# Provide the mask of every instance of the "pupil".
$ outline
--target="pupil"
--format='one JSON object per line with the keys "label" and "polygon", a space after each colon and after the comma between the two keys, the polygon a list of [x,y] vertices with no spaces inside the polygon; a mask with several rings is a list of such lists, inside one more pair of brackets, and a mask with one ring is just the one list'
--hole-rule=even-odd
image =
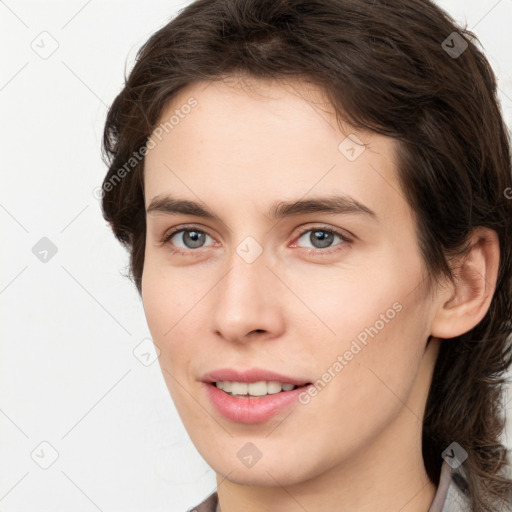
{"label": "pupil", "polygon": [[183,236],[185,245],[186,245],[190,248],[196,248],[201,246],[204,241],[204,233],[196,232],[198,231],[186,231]]}
{"label": "pupil", "polygon": [[323,248],[327,247],[331,244],[333,240],[332,240],[334,235],[325,231],[318,230],[311,233],[310,238],[311,243],[318,248]]}

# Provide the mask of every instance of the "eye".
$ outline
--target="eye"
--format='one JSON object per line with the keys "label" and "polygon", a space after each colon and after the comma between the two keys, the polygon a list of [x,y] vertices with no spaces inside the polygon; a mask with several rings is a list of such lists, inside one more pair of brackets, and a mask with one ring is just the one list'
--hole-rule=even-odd
{"label": "eye", "polygon": [[[350,243],[350,240],[339,232],[331,228],[328,229],[324,227],[315,227],[301,232],[298,239],[298,245],[304,246],[303,244],[312,244],[308,247],[305,248],[322,250],[325,249],[330,249],[338,245],[344,245],[343,242]],[[324,253],[329,251],[320,251]],[[338,239],[338,243],[334,243],[337,241]]]}
{"label": "eye", "polygon": [[196,249],[204,247],[207,239],[213,240],[213,238],[203,231],[196,229],[192,229],[181,228],[172,231],[164,236],[162,243],[166,244],[170,244],[178,248],[179,253],[184,251],[179,251],[179,249],[190,250]]}
{"label": "eye", "polygon": [[[307,249],[322,253],[329,253],[338,250],[337,246],[349,244],[351,240],[343,234],[335,229],[320,226],[304,230],[299,234],[296,242],[290,245],[292,247],[300,246]],[[176,228],[165,234],[161,241],[162,245],[168,245],[173,252],[184,254],[194,252],[195,249],[199,249],[211,246],[214,239],[204,231],[199,229],[182,227]],[[209,240],[210,244],[206,244]]]}

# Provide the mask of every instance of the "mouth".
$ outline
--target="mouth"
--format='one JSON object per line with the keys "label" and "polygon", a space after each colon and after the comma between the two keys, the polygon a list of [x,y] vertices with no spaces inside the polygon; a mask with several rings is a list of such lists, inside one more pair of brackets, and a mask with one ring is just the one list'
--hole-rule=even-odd
{"label": "mouth", "polygon": [[228,393],[241,396],[245,395],[254,396],[262,396],[268,394],[273,394],[285,391],[289,391],[297,387],[311,384],[310,380],[285,375],[272,371],[259,368],[255,368],[243,370],[239,370],[232,368],[222,368],[206,373],[201,379],[203,382],[216,385],[220,389]]}
{"label": "mouth", "polygon": [[255,368],[246,370],[237,370],[230,368],[225,368],[206,373],[201,379],[208,398],[217,412],[229,420],[234,422],[252,424],[265,422],[298,402],[300,395],[313,384],[311,380],[293,377],[262,369]]}
{"label": "mouth", "polygon": [[228,395],[234,397],[252,399],[264,397],[270,395],[292,391],[298,388],[305,387],[312,383],[306,383],[302,385],[296,385],[287,382],[271,381],[243,382],[231,381],[216,381],[209,384],[216,387]]}
{"label": "mouth", "polygon": [[[311,385],[307,384],[299,386],[287,383],[280,383],[276,381],[259,381],[252,383],[241,383],[237,381],[227,381],[227,388],[231,383],[231,388],[238,392],[222,390],[222,386],[226,386],[226,381],[203,383],[208,398],[217,412],[229,420],[234,422],[248,424],[263,423],[300,401],[300,395]],[[240,393],[246,390],[239,384],[244,384],[250,392]],[[253,395],[255,386],[257,392],[266,394]],[[275,392],[268,392],[274,390]]]}

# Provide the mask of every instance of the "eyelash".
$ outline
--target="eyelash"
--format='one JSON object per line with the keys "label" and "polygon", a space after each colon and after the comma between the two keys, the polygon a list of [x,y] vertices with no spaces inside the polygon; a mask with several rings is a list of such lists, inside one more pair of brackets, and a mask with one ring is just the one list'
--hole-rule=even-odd
{"label": "eyelash", "polygon": [[[339,231],[330,227],[320,225],[308,228],[301,231],[294,239],[299,239],[306,233],[314,231],[320,231],[338,236],[342,241],[335,246],[324,249],[304,248],[308,254],[322,255],[326,255],[342,250],[336,247],[352,243],[352,240]],[[175,253],[189,256],[192,254],[195,256],[199,255],[200,251],[196,249],[192,249],[184,250],[179,248],[171,247],[170,240],[173,236],[180,232],[193,231],[204,234],[213,238],[205,231],[192,226],[182,226],[172,230],[164,235],[160,241],[164,245],[168,245],[172,253]]]}

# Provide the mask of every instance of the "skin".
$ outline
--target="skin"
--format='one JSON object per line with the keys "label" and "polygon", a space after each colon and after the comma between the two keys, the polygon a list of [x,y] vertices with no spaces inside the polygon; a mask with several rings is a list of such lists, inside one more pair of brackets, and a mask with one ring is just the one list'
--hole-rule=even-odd
{"label": "skin", "polygon": [[[495,234],[481,229],[475,233],[474,248],[461,269],[457,286],[442,281],[434,290],[429,287],[426,267],[418,247],[413,213],[402,195],[396,172],[396,142],[386,137],[337,125],[333,109],[324,101],[320,90],[303,82],[276,82],[246,79],[243,86],[233,78],[222,82],[193,84],[182,90],[161,114],[164,122],[192,96],[199,104],[155,144],[146,156],[144,176],[146,209],[156,197],[168,195],[197,202],[214,213],[218,220],[186,214],[148,213],[142,296],[146,317],[154,341],[160,350],[162,372],[178,412],[195,446],[216,473],[221,511],[293,511],[410,512],[427,511],[437,489],[426,476],[421,453],[421,432],[424,408],[441,337],[453,337],[474,327],[487,311],[495,282],[499,256]],[[297,403],[266,422],[250,425],[233,422],[216,413],[200,382],[204,373],[221,367],[264,368],[314,382],[326,372],[366,327],[372,326],[397,302],[402,308],[307,404]],[[336,193],[348,195],[374,211],[377,217],[356,213],[308,213],[276,220],[267,213],[276,202],[315,198]],[[356,134],[366,147],[357,159],[351,162],[337,148],[348,134]],[[190,249],[190,240],[178,232],[165,245],[161,240],[173,227],[206,232],[202,247]],[[237,246],[250,235],[264,250],[251,264],[238,255]],[[310,236],[317,228],[339,230],[350,242],[334,236],[326,249],[314,244]],[[249,441],[263,454],[254,467],[245,467],[236,454]]]}

